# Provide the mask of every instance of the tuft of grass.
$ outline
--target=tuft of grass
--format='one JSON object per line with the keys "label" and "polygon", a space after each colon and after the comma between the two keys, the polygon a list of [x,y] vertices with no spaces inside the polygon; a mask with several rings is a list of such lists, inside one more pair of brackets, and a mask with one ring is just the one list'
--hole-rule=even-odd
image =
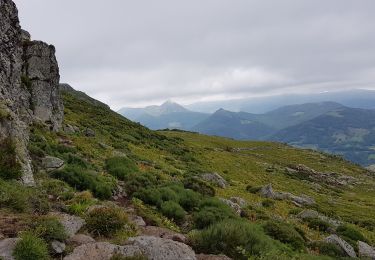
{"label": "tuft of grass", "polygon": [[35,234],[37,234],[46,241],[50,242],[54,240],[63,241],[67,239],[68,237],[63,226],[58,220],[58,218],[45,216],[38,219],[36,221],[32,226],[32,229]]}
{"label": "tuft of grass", "polygon": [[305,242],[303,238],[300,234],[292,225],[281,222],[269,221],[267,221],[263,226],[263,228],[266,234],[277,240],[278,240],[283,243],[290,245],[293,250],[298,251],[304,251],[305,249]]}
{"label": "tuft of grass", "polygon": [[28,233],[23,234],[20,240],[16,245],[14,249],[13,255],[16,260],[46,260],[50,259],[50,257],[48,253],[48,247],[45,241],[42,239],[28,232]]}
{"label": "tuft of grass", "polygon": [[13,179],[17,179],[21,178],[22,174],[22,171],[21,166],[17,158],[16,147],[14,141],[9,137],[0,142],[0,178],[3,179],[8,180]]}

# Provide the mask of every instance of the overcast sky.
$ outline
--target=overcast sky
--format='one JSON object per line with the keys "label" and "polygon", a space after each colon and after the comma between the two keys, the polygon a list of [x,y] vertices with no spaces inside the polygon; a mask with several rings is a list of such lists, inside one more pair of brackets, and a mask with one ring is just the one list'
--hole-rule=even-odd
{"label": "overcast sky", "polygon": [[42,40],[55,45],[60,66],[61,82],[66,82],[117,109],[124,106],[140,106],[160,103],[168,99],[186,104],[196,101],[215,100],[288,93],[317,92],[351,88],[375,89],[375,0],[369,0],[161,0],[15,0],[19,10],[22,27],[31,33],[33,39]]}

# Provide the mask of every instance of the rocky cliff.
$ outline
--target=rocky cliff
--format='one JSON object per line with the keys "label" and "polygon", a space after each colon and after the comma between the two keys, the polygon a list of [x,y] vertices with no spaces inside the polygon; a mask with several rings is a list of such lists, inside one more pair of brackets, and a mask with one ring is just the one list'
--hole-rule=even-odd
{"label": "rocky cliff", "polygon": [[[27,148],[28,142],[28,127],[34,123],[43,124],[51,130],[55,131],[59,130],[62,124],[63,116],[63,107],[59,92],[59,70],[55,55],[55,48],[51,45],[38,41],[31,41],[30,34],[20,28],[17,8],[11,0],[0,0],[0,143],[9,140],[14,144],[15,156],[15,160],[19,164],[22,175],[22,181],[26,184],[31,185],[34,183],[30,158]],[[0,155],[5,152],[0,150]]]}

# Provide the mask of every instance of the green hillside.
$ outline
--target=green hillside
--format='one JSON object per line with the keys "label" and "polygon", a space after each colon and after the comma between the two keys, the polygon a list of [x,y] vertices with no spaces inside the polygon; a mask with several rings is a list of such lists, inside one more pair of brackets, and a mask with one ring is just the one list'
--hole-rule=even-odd
{"label": "green hillside", "polygon": [[[87,97],[71,90],[63,92],[65,111],[65,132],[51,133],[41,125],[33,125],[29,148],[32,155],[38,187],[32,188],[16,186],[9,180],[1,180],[0,193],[8,195],[7,199],[0,197],[1,212],[0,223],[0,234],[7,230],[5,219],[17,219],[13,229],[6,231],[10,234],[33,228],[30,219],[38,218],[51,210],[60,210],[92,220],[92,214],[86,210],[91,206],[111,200],[121,207],[134,207],[136,214],[144,218],[147,224],[164,227],[186,234],[189,238],[189,243],[197,253],[226,254],[234,259],[312,259],[314,254],[319,260],[328,255],[337,258],[344,254],[338,248],[319,241],[333,232],[338,234],[356,247],[357,240],[364,240],[370,244],[375,244],[375,178],[368,171],[334,156],[307,150],[300,150],[282,144],[269,142],[245,142],[181,131],[152,131],[126,119],[102,105],[94,102]],[[122,244],[126,243],[127,238],[141,232],[134,227],[120,232],[97,233],[99,228],[88,224],[83,230],[98,240]],[[276,192],[289,192],[297,196],[307,195],[317,203],[303,206],[288,199],[275,199],[262,197],[259,189],[269,183]],[[329,175],[328,180],[345,176],[350,180],[354,178],[355,182],[340,184],[308,178],[295,170],[299,165]],[[48,172],[43,169],[43,158],[48,155],[64,159],[64,168]],[[218,198],[242,197],[245,201],[240,216]],[[228,184],[223,189],[202,179],[202,174],[215,172],[223,177]],[[312,209],[326,217],[326,221],[316,218],[302,220],[295,215],[306,209]],[[123,199],[117,199],[112,196],[118,186],[124,188],[128,196]],[[327,219],[340,221],[339,227],[332,226]]]}

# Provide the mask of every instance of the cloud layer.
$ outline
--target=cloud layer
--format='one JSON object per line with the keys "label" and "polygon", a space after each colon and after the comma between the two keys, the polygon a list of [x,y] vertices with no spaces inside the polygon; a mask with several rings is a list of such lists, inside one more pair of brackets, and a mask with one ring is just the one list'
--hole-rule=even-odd
{"label": "cloud layer", "polygon": [[138,106],[161,102],[169,98],[184,103],[205,100],[212,100],[296,92],[313,92],[345,88],[375,88],[375,15],[375,1],[371,0],[282,0],[195,0],[187,1],[165,0],[152,1],[140,0],[79,0],[15,0],[18,6],[23,27],[31,32],[34,39],[41,39],[56,45],[61,69],[62,80],[109,104],[115,109],[124,106]]}

